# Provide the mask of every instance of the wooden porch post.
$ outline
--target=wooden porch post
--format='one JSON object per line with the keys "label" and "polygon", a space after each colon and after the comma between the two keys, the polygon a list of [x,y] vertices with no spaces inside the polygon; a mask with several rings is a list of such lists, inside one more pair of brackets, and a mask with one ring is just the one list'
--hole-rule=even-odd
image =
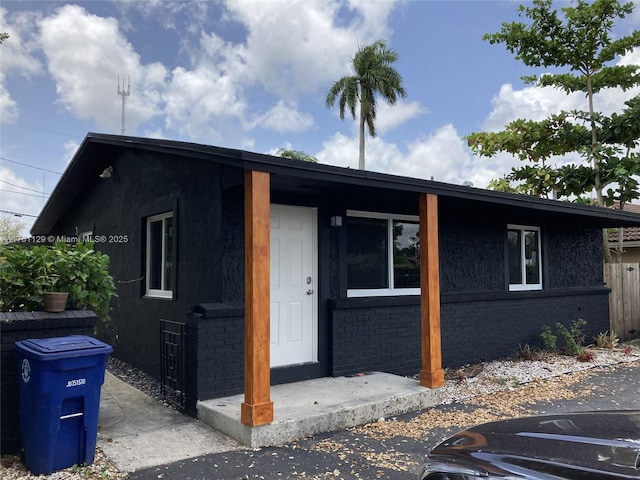
{"label": "wooden porch post", "polygon": [[441,344],[440,309],[439,260],[438,231],[438,199],[436,195],[430,194],[420,194],[419,206],[420,224],[420,276],[421,298],[421,345],[422,365],[420,373],[420,385],[431,388],[436,388],[444,385],[444,371],[442,367]]}
{"label": "wooden porch post", "polygon": [[241,423],[252,427],[271,423],[274,417],[274,407],[270,397],[270,175],[264,172],[246,171],[245,176],[245,379],[244,383],[245,399],[241,406]]}

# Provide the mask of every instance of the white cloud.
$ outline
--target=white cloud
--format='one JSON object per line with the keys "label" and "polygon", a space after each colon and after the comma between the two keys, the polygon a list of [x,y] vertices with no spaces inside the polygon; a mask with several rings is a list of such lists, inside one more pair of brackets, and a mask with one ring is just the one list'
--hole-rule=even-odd
{"label": "white cloud", "polygon": [[64,147],[64,156],[63,160],[65,167],[69,164],[76,153],[80,145],[77,141],[73,140],[69,140],[64,143],[63,149]]}
{"label": "white cloud", "polygon": [[[418,102],[413,101],[409,102],[400,98],[395,105],[390,105],[380,98],[377,98],[377,112],[375,125],[376,129],[377,138],[382,137],[387,133],[397,128],[408,121],[430,111]],[[352,117],[348,109],[345,112],[344,122],[348,122],[350,130],[353,135],[357,135],[359,126],[359,106],[356,109],[356,119]],[[333,112],[336,118],[339,118],[339,109],[334,107]],[[367,141],[373,140],[370,136],[366,128]]]}
{"label": "white cloud", "polygon": [[[3,181],[0,185],[0,209],[6,211],[26,215],[38,215],[45,201],[40,192],[43,192],[43,184],[39,182],[35,182],[31,183],[18,175],[11,169],[0,165],[0,177]],[[25,224],[25,228],[23,232],[26,235],[35,218],[28,216],[22,216],[19,221]]]}
{"label": "white cloud", "polygon": [[[461,184],[465,181],[472,181],[475,185],[483,187],[495,176],[479,163],[473,161],[472,157],[453,125],[448,124],[441,127],[429,135],[416,140],[404,149],[394,144],[385,143],[383,139],[367,137],[365,151],[366,169],[380,172],[439,181],[457,184]],[[354,168],[358,168],[358,136],[349,137],[338,133],[324,143],[322,151],[315,155],[321,163],[327,163],[340,166]]]}
{"label": "white cloud", "polygon": [[287,132],[302,132],[312,127],[314,123],[311,115],[299,111],[293,102],[288,102],[283,100],[279,100],[276,105],[264,114],[257,117],[251,123],[252,128],[258,127],[282,133]]}
{"label": "white cloud", "polygon": [[16,101],[12,99],[10,94],[5,85],[5,75],[0,71],[0,124],[5,123],[13,123],[19,116],[19,110]]}
{"label": "white cloud", "polygon": [[[550,87],[540,88],[533,86],[528,86],[521,89],[514,89],[511,84],[503,84],[498,93],[492,100],[493,108],[483,123],[483,129],[489,131],[498,131],[503,129],[509,122],[521,118],[539,121],[555,113],[562,111],[580,110],[588,111],[588,104],[584,94],[578,92],[568,95],[560,90]],[[521,161],[505,153],[500,153],[491,158],[479,157],[473,161],[476,165],[472,170],[470,177],[476,186],[485,187],[491,179],[500,177],[510,172],[513,167],[522,165]],[[594,109],[607,115],[622,110],[626,100],[640,94],[640,86],[626,91],[618,88],[602,90],[594,96]],[[571,154],[561,157],[553,157],[549,162],[557,166],[571,163],[581,163],[585,161],[576,154]],[[619,64],[627,65],[634,64],[640,64],[640,47],[620,59]]]}
{"label": "white cloud", "polygon": [[[494,131],[501,130],[510,122],[519,118],[524,118],[538,121],[562,110],[566,111],[579,110],[588,111],[588,104],[584,94],[579,92],[567,95],[563,91],[550,87],[541,88],[533,86],[528,86],[520,90],[515,90],[511,84],[503,84],[498,93],[492,100],[493,108],[483,125],[483,130]],[[608,115],[621,110],[626,100],[640,94],[640,86],[626,91],[619,89],[605,89],[595,94],[594,101],[595,110]],[[618,65],[640,65],[640,48],[636,48],[620,59]]]}
{"label": "white cloud", "polygon": [[[246,138],[239,138],[239,125],[249,130],[259,126],[277,132],[301,132],[313,126],[314,120],[310,114],[299,110],[296,99],[300,94],[314,92],[347,72],[348,60],[353,54],[364,25],[377,24],[377,34],[386,33],[382,21],[392,8],[392,2],[383,7],[372,7],[365,3],[347,6],[337,1],[283,2],[259,2],[233,1],[226,4],[230,19],[244,26],[247,31],[246,41],[239,43],[225,42],[214,33],[202,33],[199,47],[188,51],[193,69],[182,66],[174,69],[171,82],[163,97],[166,103],[166,127],[193,138],[206,138],[208,142],[233,139],[234,144],[254,143]],[[384,129],[391,128],[400,121],[416,114],[416,104],[406,104],[380,126]],[[354,21],[344,26],[336,26],[338,10],[351,7]],[[258,112],[265,103],[274,105],[269,111]],[[265,90],[249,90],[256,86]]]}
{"label": "white cloud", "polygon": [[385,133],[394,129],[408,121],[428,112],[428,109],[422,106],[419,102],[413,101],[408,102],[400,98],[395,105],[389,105],[379,97],[378,102],[376,128],[378,135],[383,135]]}
{"label": "white cloud", "polygon": [[370,41],[389,37],[391,32],[387,26],[389,17],[394,9],[403,2],[397,1],[384,1],[356,0],[348,0],[348,5],[360,15],[355,19],[353,28],[358,34],[361,41]]}
{"label": "white cloud", "polygon": [[[172,79],[163,95],[163,99],[166,105],[166,127],[193,138],[206,136],[211,137],[209,141],[222,138],[221,130],[231,130],[240,126],[246,107],[244,100],[240,97],[229,77],[222,74],[212,64],[204,64],[190,71],[178,66],[172,73]],[[233,127],[228,123],[233,122]]]}
{"label": "white cloud", "polygon": [[20,13],[8,16],[5,9],[0,8],[0,18],[1,32],[9,34],[9,38],[5,40],[1,47],[2,61],[2,70],[0,74],[0,123],[5,124],[13,123],[18,119],[20,112],[17,102],[13,99],[7,86],[7,76],[16,74],[30,82],[33,77],[42,73],[42,63],[35,57],[36,44],[33,39],[31,25],[36,17],[30,13]]}
{"label": "white cloud", "polygon": [[[394,6],[395,2],[350,2],[348,6],[339,1],[295,1],[263,2],[231,0],[225,3],[233,19],[247,27],[248,35],[245,47],[237,52],[242,56],[244,70],[241,75],[249,82],[259,84],[267,91],[290,100],[302,93],[310,93],[348,73],[349,60],[357,48],[358,42],[363,43],[386,37],[389,33],[386,27],[388,16]],[[345,24],[338,24],[337,16],[341,9],[348,9],[353,19]]]}
{"label": "white cloud", "polygon": [[358,142],[357,138],[347,136],[341,133],[337,133],[323,143],[323,149],[318,153],[314,155],[320,163],[324,163],[343,167],[358,168]]}
{"label": "white cloud", "polygon": [[[640,47],[636,47],[621,58],[618,64],[621,65],[633,65],[640,66]],[[639,2],[638,11],[638,20],[640,23],[640,4]]]}
{"label": "white cloud", "polygon": [[156,139],[165,139],[165,133],[160,129],[150,129],[142,132],[142,136],[144,137]]}
{"label": "white cloud", "polygon": [[99,127],[118,132],[121,122],[121,103],[116,95],[116,82],[119,74],[131,77],[131,96],[126,99],[126,118],[127,132],[137,129],[137,125],[152,118],[160,113],[160,92],[164,85],[165,69],[161,64],[141,65],[139,56],[119,30],[117,21],[112,18],[104,18],[89,14],[81,6],[67,5],[57,10],[52,16],[40,20],[42,46],[48,61],[48,68],[56,83],[56,89],[60,103],[80,119],[94,121]]}
{"label": "white cloud", "polygon": [[503,84],[498,93],[492,100],[493,108],[483,125],[483,130],[492,131],[502,130],[508,123],[519,118],[525,118],[538,121],[560,110],[568,110],[579,108],[584,95],[577,93],[567,95],[561,91],[550,87],[538,88],[540,87],[529,86],[519,90],[514,89],[511,84]]}
{"label": "white cloud", "polygon": [[453,125],[448,124],[439,128],[424,138],[419,138],[409,146],[409,152],[407,156],[398,167],[402,169],[402,174],[423,178],[432,178],[438,181],[460,184],[468,180],[473,180],[473,166],[470,155],[464,147],[463,142]]}
{"label": "white cloud", "polygon": [[2,44],[2,67],[3,73],[12,73],[16,72],[27,78],[41,74],[43,70],[42,65],[36,56],[37,44],[33,36],[33,24],[37,19],[37,14],[30,12],[19,12],[7,17],[6,9],[0,8],[0,19],[1,31],[9,34],[9,38]]}
{"label": "white cloud", "polygon": [[[396,2],[289,1],[277,2],[231,1],[221,5],[222,16],[213,23],[220,25],[235,23],[234,30],[245,29],[247,37],[228,42],[206,29],[211,21],[207,17],[213,7],[205,4],[187,7],[183,2],[116,2],[121,14],[120,20],[90,14],[81,6],[69,4],[38,20],[40,45],[45,55],[49,72],[55,83],[59,104],[78,119],[92,121],[98,128],[115,133],[120,131],[122,100],[116,93],[117,76],[131,78],[131,94],[125,100],[126,133],[136,135],[139,126],[143,125],[156,136],[179,136],[212,143],[249,146],[255,144],[247,132],[258,126],[277,132],[301,132],[315,125],[313,117],[298,107],[297,97],[302,94],[316,93],[340,76],[348,73],[348,63],[358,44],[388,35],[387,22]],[[143,64],[139,55],[123,33],[132,27],[127,14],[134,9],[144,17],[178,33],[187,64],[175,66],[170,74],[161,63]],[[417,103],[405,103],[391,110],[377,126],[382,133],[422,112]],[[18,107],[4,89],[0,77],[0,105],[5,119],[16,119]],[[149,122],[163,114],[165,132]],[[190,30],[185,32],[184,24],[189,18]],[[274,106],[265,111],[264,104]]]}

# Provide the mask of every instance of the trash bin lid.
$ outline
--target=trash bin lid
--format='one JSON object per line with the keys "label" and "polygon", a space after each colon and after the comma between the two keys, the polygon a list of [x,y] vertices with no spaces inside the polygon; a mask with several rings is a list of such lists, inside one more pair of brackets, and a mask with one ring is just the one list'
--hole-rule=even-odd
{"label": "trash bin lid", "polygon": [[77,335],[70,336],[39,339],[28,339],[16,342],[17,348],[33,357],[43,360],[55,360],[64,358],[88,356],[100,354],[107,354],[112,352],[113,348],[109,345],[89,336]]}

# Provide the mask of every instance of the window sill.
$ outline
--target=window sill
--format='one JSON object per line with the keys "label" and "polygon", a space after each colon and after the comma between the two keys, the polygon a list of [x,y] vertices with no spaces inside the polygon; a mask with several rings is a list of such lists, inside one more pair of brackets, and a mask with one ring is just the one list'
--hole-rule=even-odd
{"label": "window sill", "polygon": [[150,294],[148,293],[141,298],[147,299],[164,300],[173,300],[173,292],[169,292],[166,294]]}
{"label": "window sill", "polygon": [[347,290],[347,298],[375,297],[405,296],[411,296],[420,295],[421,291],[420,288],[408,288],[404,289],[365,289]]}
{"label": "window sill", "polygon": [[539,285],[510,285],[509,287],[509,291],[511,292],[526,291],[538,291],[543,290],[543,289],[542,285],[538,284]]}

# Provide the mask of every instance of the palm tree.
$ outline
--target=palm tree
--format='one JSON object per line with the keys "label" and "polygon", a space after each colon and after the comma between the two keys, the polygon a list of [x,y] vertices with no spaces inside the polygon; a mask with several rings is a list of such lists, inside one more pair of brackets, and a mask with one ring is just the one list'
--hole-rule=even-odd
{"label": "palm tree", "polygon": [[376,113],[376,94],[380,94],[383,99],[390,105],[396,104],[398,96],[406,97],[406,92],[402,84],[402,76],[391,66],[398,58],[398,54],[388,48],[385,40],[379,40],[372,44],[359,47],[351,62],[355,75],[343,77],[334,83],[327,95],[326,104],[328,108],[332,107],[339,95],[339,108],[340,118],[344,120],[345,108],[348,107],[355,121],[356,118],[356,104],[360,103],[359,136],[359,169],[365,169],[365,123],[371,136],[376,137],[375,125]]}

